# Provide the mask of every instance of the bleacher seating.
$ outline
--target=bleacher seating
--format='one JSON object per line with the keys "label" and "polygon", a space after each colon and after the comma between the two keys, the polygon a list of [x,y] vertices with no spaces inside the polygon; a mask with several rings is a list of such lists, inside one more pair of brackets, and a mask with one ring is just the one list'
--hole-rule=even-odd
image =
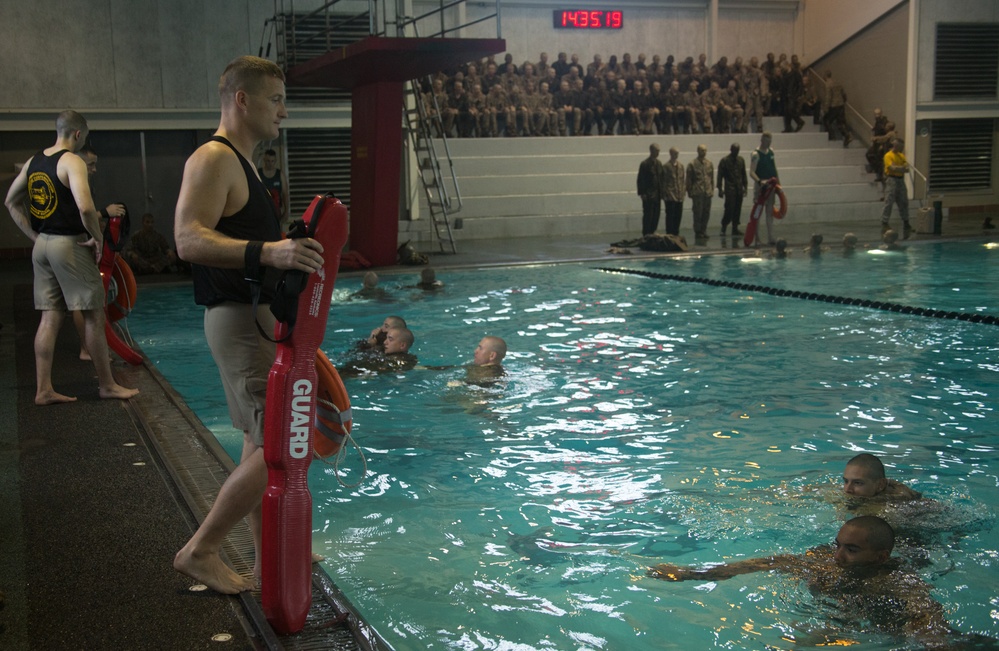
{"label": "bleacher seating", "polygon": [[[641,230],[641,203],[635,188],[637,170],[652,141],[660,144],[664,161],[671,146],[678,147],[683,165],[695,158],[697,144],[706,144],[715,167],[734,141],[739,143],[748,168],[750,154],[759,144],[758,133],[739,134],[448,139],[463,202],[461,211],[452,215],[456,241],[476,239],[551,236],[567,233],[634,233],[637,238]],[[864,170],[864,150],[859,143],[845,149],[840,141],[831,141],[809,120],[801,133],[782,134],[783,120],[779,117],[764,118],[764,127],[774,134],[773,146],[782,184],[790,206],[787,218],[801,223],[846,221],[868,216],[874,221],[880,214],[881,189]],[[432,229],[427,219],[400,223],[400,241],[430,242]],[[711,233],[719,226],[724,202],[716,196],[712,204]],[[690,199],[685,202],[681,234],[692,240]],[[752,200],[748,196],[743,209],[743,223],[747,219]]]}

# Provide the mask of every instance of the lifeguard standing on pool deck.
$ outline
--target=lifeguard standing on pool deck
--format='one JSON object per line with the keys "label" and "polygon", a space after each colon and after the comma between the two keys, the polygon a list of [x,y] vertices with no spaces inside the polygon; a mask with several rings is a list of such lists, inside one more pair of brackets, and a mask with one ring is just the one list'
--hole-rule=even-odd
{"label": "lifeguard standing on pool deck", "polygon": [[[776,196],[773,186],[779,182],[774,153],[770,146],[772,141],[772,133],[764,132],[761,136],[761,142],[759,147],[752,152],[750,166],[750,177],[755,181],[755,192],[754,197],[756,201],[763,204],[763,209],[767,231],[767,244],[772,246],[776,242],[773,234],[774,204]],[[749,235],[752,228],[753,232],[752,244],[760,243],[758,224],[751,219],[746,232],[746,246],[751,243]],[[772,178],[775,183],[767,184]]]}
{"label": "lifeguard standing on pool deck", "polygon": [[[5,203],[16,224],[33,243],[34,296],[35,308],[42,313],[35,339],[36,385],[35,405],[45,405],[75,401],[77,398],[57,393],[52,384],[51,374],[57,337],[67,311],[81,311],[84,315],[86,346],[97,370],[100,397],[127,399],[139,392],[116,383],[111,370],[107,344],[104,338],[104,321],[105,293],[98,269],[103,247],[103,238],[99,224],[99,214],[92,200],[86,163],[77,154],[86,141],[89,131],[85,118],[75,111],[66,110],[56,120],[57,138],[54,145],[39,152],[26,163],[10,187]],[[116,205],[111,208],[118,214],[124,207]]]}
{"label": "lifeguard standing on pool deck", "polygon": [[[196,150],[186,164],[176,212],[175,235],[179,257],[196,265],[194,272],[196,302],[205,306],[205,334],[220,372],[234,425],[245,432],[240,464],[224,483],[213,506],[195,534],[175,556],[174,568],[221,593],[233,594],[254,588],[255,580],[241,576],[225,565],[219,554],[223,540],[240,520],[248,516],[257,552],[254,572],[259,577],[261,536],[260,507],[268,476],[262,448],[266,382],[275,357],[275,347],[257,332],[249,282],[243,279],[257,277],[261,268],[290,269],[311,273],[323,267],[323,247],[311,238],[281,239],[278,217],[269,194],[249,161],[258,142],[278,138],[281,121],[286,117],[284,75],[276,64],[260,58],[245,55],[229,63],[220,80],[221,121],[213,139]],[[260,300],[270,302],[274,288],[274,274],[263,273]],[[260,309],[255,316],[272,332],[274,323],[270,310]]]}

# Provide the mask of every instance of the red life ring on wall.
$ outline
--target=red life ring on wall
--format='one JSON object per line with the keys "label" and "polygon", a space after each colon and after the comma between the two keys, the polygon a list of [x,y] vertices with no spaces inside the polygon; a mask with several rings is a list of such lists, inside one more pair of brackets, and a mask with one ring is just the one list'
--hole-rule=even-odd
{"label": "red life ring on wall", "polygon": [[314,424],[314,453],[317,458],[324,459],[338,453],[352,428],[352,415],[349,396],[337,371],[323,351],[319,349],[316,353],[315,363],[317,375],[317,393],[316,416]]}

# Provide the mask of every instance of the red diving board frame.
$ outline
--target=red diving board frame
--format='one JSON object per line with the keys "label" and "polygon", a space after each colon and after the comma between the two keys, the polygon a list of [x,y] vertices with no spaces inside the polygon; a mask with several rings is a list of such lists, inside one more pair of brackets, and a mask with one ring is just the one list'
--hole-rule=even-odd
{"label": "red diving board frame", "polygon": [[402,113],[404,84],[413,79],[505,51],[505,39],[403,38],[371,36],[343,48],[330,52],[287,70],[289,86],[330,87],[352,90],[352,117],[350,220],[350,248],[358,251],[376,266],[394,266],[397,257],[402,149]]}

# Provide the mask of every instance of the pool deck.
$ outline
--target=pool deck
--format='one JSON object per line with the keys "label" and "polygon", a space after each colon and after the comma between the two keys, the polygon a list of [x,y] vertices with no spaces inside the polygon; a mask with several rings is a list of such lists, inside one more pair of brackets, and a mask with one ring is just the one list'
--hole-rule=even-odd
{"label": "pool deck", "polygon": [[[76,404],[35,407],[33,341],[38,318],[31,305],[31,268],[28,259],[0,262],[0,487],[0,647],[12,651],[35,649],[256,649],[305,648],[303,638],[276,636],[260,619],[259,604],[253,595],[238,598],[191,590],[192,582],[171,569],[172,555],[185,543],[213,497],[193,494],[184,482],[187,475],[203,474],[208,484],[221,482],[231,467],[204,438],[204,429],[152,367],[129,367],[115,357],[114,369],[121,383],[142,388],[142,395],[126,402],[98,400],[92,364],[78,360],[76,333],[62,332],[56,353],[55,384],[60,391],[80,397]],[[583,236],[552,240],[524,239],[459,243],[459,254],[431,254],[431,264],[438,269],[583,260],[606,261],[628,257],[608,251],[611,242],[636,237],[623,233],[619,237]],[[791,251],[802,250],[813,232],[823,233],[825,246],[838,247],[844,232],[855,232],[863,245],[878,246],[880,227],[875,217],[855,224],[781,226]],[[980,216],[943,221],[943,236],[914,234],[909,243],[955,239],[999,240],[997,230],[983,230]],[[239,571],[248,564],[246,532],[237,531],[225,551]],[[694,254],[720,254],[738,251],[714,232],[705,244],[690,247]],[[359,644],[342,648],[383,648],[377,635],[368,630]],[[379,269],[380,274],[416,273],[414,266]],[[309,643],[308,648],[340,648],[329,639]],[[140,278],[140,284],[179,281],[176,277]],[[307,628],[327,630],[327,622],[310,618]],[[331,604],[329,618],[336,617],[342,604]]]}

